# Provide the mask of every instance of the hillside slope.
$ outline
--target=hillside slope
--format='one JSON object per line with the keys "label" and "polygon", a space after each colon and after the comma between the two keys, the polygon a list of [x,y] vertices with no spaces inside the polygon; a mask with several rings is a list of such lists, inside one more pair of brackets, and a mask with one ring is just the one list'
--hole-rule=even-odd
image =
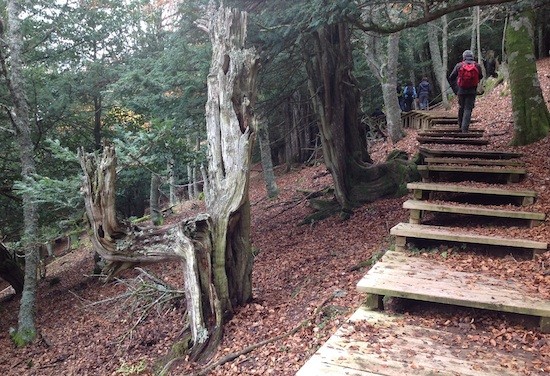
{"label": "hillside slope", "polygon": [[[304,226],[297,225],[311,210],[300,190],[320,189],[331,184],[331,178],[322,164],[311,167],[297,167],[285,174],[282,168],[277,169],[277,182],[281,193],[277,199],[267,200],[261,173],[253,169],[250,190],[252,208],[252,238],[256,255],[254,269],[254,303],[240,309],[227,326],[217,359],[259,342],[288,332],[299,325],[305,324],[292,335],[259,348],[215,369],[211,375],[293,375],[309,357],[361,303],[362,297],[355,291],[355,285],[368,269],[365,262],[390,246],[389,228],[401,221],[406,221],[408,215],[400,206],[407,197],[385,199],[360,207],[347,222],[334,218]],[[173,343],[180,338],[185,309],[180,301],[172,300],[161,309],[147,310],[146,302],[140,305],[124,294],[131,282],[138,288],[135,278],[139,272],[129,272],[117,283],[105,284],[87,275],[93,268],[90,242],[83,240],[77,250],[55,260],[48,269],[49,275],[40,285],[37,313],[40,336],[36,343],[23,349],[16,349],[9,339],[9,328],[17,325],[18,301],[1,302],[0,343],[0,372],[4,375],[110,375],[153,374],[156,362],[168,353]],[[498,313],[475,312],[475,327],[469,326],[465,332],[463,323],[474,318],[471,310],[444,310],[435,308],[415,312],[415,323],[428,327],[446,327],[458,333],[457,348],[475,342],[532,355],[528,369],[518,370],[518,374],[537,375],[550,371],[550,337]],[[485,128],[493,147],[522,151],[530,174],[520,185],[540,192],[535,209],[550,214],[550,137],[523,148],[507,147],[513,131],[509,97],[502,86],[477,101],[474,113],[478,126]],[[452,254],[451,263],[456,270],[469,270],[513,278],[524,283],[542,296],[550,298],[550,252],[535,260],[494,259],[490,266],[472,253]],[[373,145],[371,151],[373,158],[381,161],[393,147],[413,153],[417,147],[415,130],[408,130],[406,138],[394,145],[383,142]],[[182,289],[181,265],[173,263],[154,266],[146,269],[172,285]],[[548,104],[550,101],[550,59],[539,61],[539,75]],[[531,229],[516,229],[535,239],[550,241],[550,221]],[[181,362],[175,364],[173,374],[180,375],[202,367]]]}

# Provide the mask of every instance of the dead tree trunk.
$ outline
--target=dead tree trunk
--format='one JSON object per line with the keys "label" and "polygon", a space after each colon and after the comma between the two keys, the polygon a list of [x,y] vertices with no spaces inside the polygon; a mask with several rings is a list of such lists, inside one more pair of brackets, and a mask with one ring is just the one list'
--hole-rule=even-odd
{"label": "dead tree trunk", "polygon": [[144,264],[168,260],[181,259],[166,244],[170,243],[171,236],[163,238],[166,228],[150,229],[142,229],[133,225],[128,221],[119,219],[116,212],[115,190],[116,174],[116,154],[113,146],[106,146],[102,154],[98,156],[92,153],[85,153],[80,149],[79,154],[80,161],[84,174],[83,192],[84,190],[86,211],[92,231],[91,238],[94,249],[106,263],[103,271],[109,280],[124,270],[140,264]]}
{"label": "dead tree trunk", "polygon": [[208,78],[208,99],[206,109],[206,118],[209,146],[209,162],[206,197],[208,213],[175,226],[143,229],[117,218],[115,210],[116,155],[113,146],[106,146],[100,157],[80,151],[81,166],[85,173],[84,185],[86,209],[92,229],[92,245],[107,262],[105,270],[109,279],[121,271],[137,264],[176,259],[184,260],[187,307],[192,338],[191,359],[199,359],[209,356],[219,343],[224,322],[232,316],[235,308],[250,301],[252,297],[252,255],[250,241],[250,206],[248,198],[249,175],[255,123],[252,111],[256,96],[256,78],[258,66],[258,57],[253,49],[244,49],[246,30],[246,13],[221,7],[216,12],[211,4],[207,27],[213,46],[212,64]]}
{"label": "dead tree trunk", "polygon": [[256,79],[259,59],[254,49],[245,48],[247,17],[246,13],[220,7],[218,11],[211,15],[208,30],[212,44],[212,61],[208,79],[208,98],[206,108],[206,122],[209,146],[208,187],[206,194],[206,205],[213,222],[213,251],[212,266],[214,283],[221,310],[225,314],[224,320],[232,315],[236,307],[250,301],[252,297],[252,256],[249,236],[250,228],[250,205],[248,197],[248,190],[252,149],[255,132],[253,128],[255,124],[252,109],[256,99]]}

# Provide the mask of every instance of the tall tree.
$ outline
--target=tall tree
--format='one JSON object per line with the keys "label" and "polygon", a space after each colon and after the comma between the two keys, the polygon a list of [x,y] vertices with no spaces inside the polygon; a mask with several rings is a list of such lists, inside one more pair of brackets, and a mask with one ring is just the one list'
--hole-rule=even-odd
{"label": "tall tree", "polygon": [[[367,33],[365,39],[365,57],[372,72],[381,84],[384,102],[384,106],[386,110],[386,119],[388,128],[388,132],[392,141],[396,142],[403,138],[404,134],[399,104],[396,90],[400,32],[390,34],[385,38],[375,33]],[[382,46],[385,39],[386,45]]]}
{"label": "tall tree", "polygon": [[[36,171],[34,156],[34,148],[31,136],[30,112],[25,91],[27,86],[24,75],[23,46],[23,38],[21,21],[19,18],[22,12],[21,6],[17,0],[7,0],[7,44],[10,54],[8,67],[4,53],[0,51],[0,58],[8,89],[12,99],[12,105],[6,108],[16,133],[19,148],[22,180],[31,179]],[[25,278],[20,307],[17,330],[13,337],[20,344],[25,344],[33,340],[36,336],[35,315],[35,307],[37,284],[37,270],[39,259],[38,245],[35,241],[38,237],[38,206],[27,193],[22,193],[24,228],[23,242],[25,249]]]}
{"label": "tall tree", "polygon": [[[442,103],[445,109],[449,109],[450,107],[448,99],[448,95],[450,87],[447,78],[448,54],[447,40],[448,36],[448,28],[447,15],[441,17],[440,23],[438,20],[428,23],[428,39],[432,64],[442,95]],[[440,29],[441,31],[441,48],[439,41]]]}
{"label": "tall tree", "polygon": [[534,47],[534,15],[531,9],[523,12],[512,15],[507,29],[506,40],[513,114],[514,120],[514,137],[512,141],[512,145],[524,145],[532,143],[546,136],[550,129],[550,115],[543,97],[539,79],[537,74]]}

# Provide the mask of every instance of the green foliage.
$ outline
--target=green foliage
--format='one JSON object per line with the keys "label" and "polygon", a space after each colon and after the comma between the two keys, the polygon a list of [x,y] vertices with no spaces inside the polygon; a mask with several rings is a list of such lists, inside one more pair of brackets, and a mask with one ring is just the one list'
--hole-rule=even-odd
{"label": "green foliage", "polygon": [[115,371],[115,374],[118,375],[125,376],[138,375],[144,372],[147,368],[147,364],[145,360],[141,360],[138,364],[133,364],[127,363],[123,361],[119,368]]}

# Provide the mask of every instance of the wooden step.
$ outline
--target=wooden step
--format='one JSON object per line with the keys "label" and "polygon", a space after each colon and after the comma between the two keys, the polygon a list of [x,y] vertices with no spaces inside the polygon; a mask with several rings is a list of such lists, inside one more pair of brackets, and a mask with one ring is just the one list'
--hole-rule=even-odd
{"label": "wooden step", "polygon": [[403,208],[410,210],[410,223],[419,224],[425,211],[445,213],[495,217],[501,218],[522,219],[528,220],[531,227],[538,225],[545,220],[546,214],[542,213],[488,208],[478,205],[462,205],[450,203],[446,204],[437,204],[425,201],[415,200],[410,199],[403,203]]}
{"label": "wooden step", "polygon": [[486,352],[475,349],[463,349],[459,354],[449,345],[456,342],[456,333],[442,329],[427,328],[408,323],[405,317],[372,310],[362,305],[299,370],[296,376],[340,376],[344,375],[373,376],[385,375],[390,376],[426,376],[430,375],[449,376],[453,375],[472,376],[515,376],[518,372],[509,365],[524,369],[526,365],[524,360],[516,354],[495,347]]}
{"label": "wooden step", "polygon": [[442,192],[457,193],[501,196],[518,197],[520,205],[528,205],[533,204],[537,196],[536,191],[526,190],[522,190],[504,189],[492,187],[477,187],[469,185],[450,184],[442,183],[428,183],[415,182],[407,184],[407,188],[413,191],[413,197],[418,200],[422,199],[424,197],[426,192]]}
{"label": "wooden step", "polygon": [[504,159],[508,159],[519,158],[523,156],[523,153],[513,152],[506,152],[491,150],[472,150],[450,149],[439,149],[420,146],[419,149],[420,153],[427,157],[447,157],[470,158]]}
{"label": "wooden step", "polygon": [[[444,134],[448,132],[457,133],[462,133],[459,127],[455,125],[456,126],[444,126],[436,125],[426,130],[426,133],[429,133]],[[474,133],[484,133],[485,131],[484,129],[476,128],[469,128],[468,133],[465,134]]]}
{"label": "wooden step", "polygon": [[492,175],[506,175],[509,182],[518,182],[521,178],[525,176],[526,172],[525,168],[509,166],[471,166],[455,165],[457,166],[449,165],[419,165],[417,168],[424,181],[428,182],[433,180],[433,173],[451,172],[456,173],[469,173],[478,175],[483,173],[483,176]]}
{"label": "wooden step", "polygon": [[444,164],[465,165],[504,166],[524,166],[524,162],[518,159],[490,159],[468,158],[442,157],[426,157],[423,162],[429,165],[436,164]]}
{"label": "wooden step", "polygon": [[418,133],[418,135],[425,134],[429,136],[444,137],[449,134],[452,135],[467,137],[482,137],[485,131],[484,129],[474,128],[470,128],[468,132],[463,133],[460,128],[451,128],[447,127],[443,128],[439,127],[435,127]]}
{"label": "wooden step", "polygon": [[550,301],[536,296],[531,293],[522,285],[509,279],[503,280],[477,273],[460,272],[449,269],[444,263],[419,257],[411,257],[402,252],[387,251],[383,258],[373,266],[357,285],[358,292],[370,294],[367,300],[370,308],[380,308],[380,297],[387,296],[469,307],[482,309],[521,314],[539,317],[542,332],[550,332]]}
{"label": "wooden step", "polygon": [[419,132],[418,135],[419,137],[438,138],[444,137],[445,138],[452,138],[454,139],[459,138],[468,139],[475,138],[479,138],[483,137],[483,133],[479,132],[471,132],[467,133],[457,132],[437,132],[428,131],[424,132]]}
{"label": "wooden step", "polygon": [[407,238],[435,240],[447,242],[464,243],[486,245],[525,249],[533,253],[533,257],[537,254],[545,252],[548,247],[548,243],[525,239],[500,237],[496,236],[488,236],[470,233],[453,228],[406,223],[399,223],[390,229],[390,234],[395,236],[396,250],[404,250],[406,245]]}
{"label": "wooden step", "polygon": [[448,144],[456,144],[477,145],[486,145],[490,142],[486,139],[455,138],[439,137],[434,137],[418,136],[417,141],[424,144],[425,143]]}

